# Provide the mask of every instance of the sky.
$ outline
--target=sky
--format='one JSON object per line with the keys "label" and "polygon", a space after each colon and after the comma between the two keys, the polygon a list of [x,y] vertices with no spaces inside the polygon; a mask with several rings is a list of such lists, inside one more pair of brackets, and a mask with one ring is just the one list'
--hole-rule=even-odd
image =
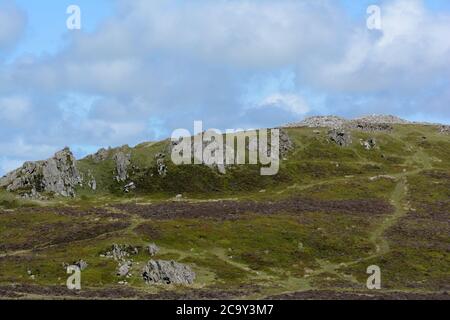
{"label": "sky", "polygon": [[[446,0],[270,0],[57,0],[0,0],[0,175],[18,167],[25,161],[49,158],[55,152],[69,145],[78,159],[102,147],[128,145],[165,138],[178,128],[186,128],[192,132],[194,120],[202,120],[205,128],[231,129],[268,127],[298,121],[308,116],[333,114],[348,117],[354,117],[377,113],[393,114],[410,120],[450,123],[450,1]],[[69,30],[66,25],[69,5],[78,5],[81,13],[81,30]],[[380,29],[369,29],[367,7],[377,5],[380,9]]]}

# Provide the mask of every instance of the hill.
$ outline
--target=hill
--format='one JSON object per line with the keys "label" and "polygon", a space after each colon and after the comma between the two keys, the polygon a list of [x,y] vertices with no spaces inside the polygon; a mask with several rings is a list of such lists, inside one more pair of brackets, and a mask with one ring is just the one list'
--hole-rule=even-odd
{"label": "hill", "polygon": [[[171,140],[101,150],[81,160],[75,160],[69,149],[64,149],[46,161],[30,162],[0,179],[0,268],[0,296],[26,298],[40,296],[135,298],[306,298],[338,298],[344,296],[355,298],[408,298],[447,297],[450,281],[449,266],[450,202],[450,141],[447,126],[411,123],[389,116],[373,116],[354,120],[331,117],[315,117],[282,128],[281,159],[279,174],[272,176],[260,176],[259,165],[228,166],[225,175],[218,167],[201,165],[174,165],[170,160]],[[176,262],[192,269],[196,276],[194,283],[184,285],[152,285],[142,272],[150,259]],[[83,289],[79,292],[65,290],[66,271],[63,265],[81,261],[88,263],[82,274]],[[380,266],[382,273],[382,290],[376,292],[366,289],[366,268],[371,265]],[[117,251],[126,251],[126,260],[107,255]],[[150,252],[149,244],[155,244],[158,250]]]}

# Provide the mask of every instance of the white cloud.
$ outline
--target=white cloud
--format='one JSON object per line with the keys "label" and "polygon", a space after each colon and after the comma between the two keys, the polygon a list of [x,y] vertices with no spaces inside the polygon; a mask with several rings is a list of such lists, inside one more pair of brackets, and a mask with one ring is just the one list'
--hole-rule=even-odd
{"label": "white cloud", "polygon": [[26,23],[26,18],[22,11],[17,8],[12,1],[0,1],[0,50],[4,50],[9,48],[14,45],[22,34],[24,30]]}
{"label": "white cloud", "polygon": [[28,98],[19,96],[11,96],[7,97],[0,97],[0,121],[7,121],[15,123],[21,122],[25,118],[27,113],[31,108],[31,102]]}
{"label": "white cloud", "polygon": [[283,109],[299,116],[303,115],[309,112],[310,108],[301,96],[293,94],[282,94],[276,93],[278,94],[273,94],[267,97],[260,103],[258,107],[262,108],[267,107],[275,107]]}

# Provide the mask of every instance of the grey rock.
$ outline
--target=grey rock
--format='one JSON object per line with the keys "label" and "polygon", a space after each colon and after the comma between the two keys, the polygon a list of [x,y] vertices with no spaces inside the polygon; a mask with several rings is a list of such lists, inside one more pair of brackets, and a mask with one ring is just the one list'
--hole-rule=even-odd
{"label": "grey rock", "polygon": [[279,142],[280,154],[282,157],[285,157],[288,153],[294,149],[294,144],[290,138],[288,134],[285,130],[280,130],[280,138]]}
{"label": "grey rock", "polygon": [[97,188],[97,183],[94,176],[92,174],[90,170],[88,171],[87,180],[88,180],[87,183],[90,189],[91,188],[94,192]]}
{"label": "grey rock", "polygon": [[371,138],[367,140],[362,142],[362,144],[366,150],[371,150],[375,148],[377,144],[375,138]]}
{"label": "grey rock", "polygon": [[159,247],[155,244],[154,243],[150,244],[147,248],[148,252],[152,257],[156,255],[160,250]]}
{"label": "grey rock", "polygon": [[450,125],[442,125],[439,129],[439,133],[442,134],[448,134],[446,135],[450,134]]}
{"label": "grey rock", "polygon": [[126,277],[130,272],[132,267],[132,263],[131,261],[127,261],[125,262],[119,263],[119,265],[117,271],[117,276],[122,277]]}
{"label": "grey rock", "polygon": [[118,182],[123,182],[127,180],[129,176],[128,175],[128,167],[130,166],[131,162],[131,155],[125,153],[121,151],[120,151],[115,154],[113,158],[115,162],[116,166],[116,177],[115,177]]}
{"label": "grey rock", "polygon": [[296,123],[292,123],[287,125],[286,127],[303,127],[318,128],[322,127],[327,128],[341,128],[348,121],[344,118],[343,118],[336,116],[331,116],[317,116],[305,118],[303,121]]}
{"label": "grey rock", "polygon": [[159,176],[164,177],[167,175],[167,167],[165,164],[165,154],[161,153],[159,153],[155,156],[156,160],[158,174]]}
{"label": "grey rock", "polygon": [[368,132],[379,132],[383,131],[386,132],[390,132],[393,130],[393,126],[391,124],[387,123],[375,123],[363,122],[359,120],[355,121],[351,121],[345,126],[350,129],[360,130]]}
{"label": "grey rock", "polygon": [[331,141],[335,143],[340,146],[344,147],[348,146],[352,143],[352,139],[351,135],[346,132],[342,130],[337,129],[333,129],[328,132],[328,135]]}
{"label": "grey rock", "polygon": [[143,271],[142,276],[144,280],[147,284],[172,284],[189,285],[193,284],[195,279],[196,275],[189,266],[172,261],[156,260],[150,260],[144,268]]}
{"label": "grey rock", "polygon": [[134,182],[131,182],[124,187],[124,191],[125,193],[129,193],[131,191],[136,189],[136,186]]}
{"label": "grey rock", "polygon": [[284,127],[300,127],[321,128],[321,127],[333,129],[354,129],[368,131],[381,131],[392,130],[392,124],[410,124],[411,122],[392,115],[371,115],[351,120],[336,116],[319,116],[309,117],[300,122],[288,124]]}
{"label": "grey rock", "polygon": [[27,162],[20,168],[12,172],[0,179],[0,187],[5,188],[9,191],[14,192],[21,192],[25,191],[28,197],[39,197],[40,193],[47,192],[66,197],[75,197],[75,187],[82,184],[82,178],[77,168],[75,159],[69,148],[66,148],[61,151],[57,152],[53,157],[45,161]]}
{"label": "grey rock", "polygon": [[87,262],[84,262],[86,261],[80,259],[80,260],[77,261],[72,264],[79,267],[81,271],[85,270],[88,266]]}
{"label": "grey rock", "polygon": [[124,261],[128,259],[131,255],[135,255],[139,252],[138,248],[128,245],[113,244],[111,248],[103,254],[102,255],[107,258],[112,258],[116,261]]}
{"label": "grey rock", "polygon": [[101,148],[98,152],[92,155],[87,156],[87,157],[85,158],[90,159],[96,163],[98,163],[107,160],[109,157],[111,152],[111,148],[107,149]]}

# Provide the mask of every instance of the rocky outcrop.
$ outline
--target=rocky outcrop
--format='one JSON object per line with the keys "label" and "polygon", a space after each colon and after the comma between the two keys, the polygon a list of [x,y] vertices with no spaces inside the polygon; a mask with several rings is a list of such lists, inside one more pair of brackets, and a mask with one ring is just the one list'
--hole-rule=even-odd
{"label": "rocky outcrop", "polygon": [[439,133],[442,134],[448,134],[446,135],[450,134],[450,125],[442,125],[439,129]]}
{"label": "rocky outcrop", "polygon": [[343,118],[335,116],[315,116],[313,117],[309,117],[298,123],[292,123],[287,125],[286,127],[304,127],[317,128],[321,127],[330,128],[340,128],[348,121],[344,118]]}
{"label": "rocky outcrop", "polygon": [[76,161],[72,153],[69,148],[66,148],[58,152],[53,157],[45,161],[27,162],[20,168],[12,172],[0,179],[0,187],[5,188],[9,191],[21,193],[25,197],[39,197],[41,193],[50,193],[66,197],[75,197],[75,187],[82,184],[82,178],[76,166]]}
{"label": "rocky outcrop", "polygon": [[122,277],[127,277],[129,274],[132,268],[132,261],[125,261],[120,263],[119,264],[117,270],[117,276]]}
{"label": "rocky outcrop", "polygon": [[99,255],[102,257],[111,258],[115,260],[116,261],[123,261],[128,258],[132,255],[136,255],[139,253],[139,249],[130,245],[125,245],[113,244],[111,248],[103,254]]}
{"label": "rocky outcrop", "polygon": [[352,138],[350,134],[342,130],[337,129],[333,129],[328,132],[329,139],[333,142],[342,147],[344,147],[349,146],[352,142]]}
{"label": "rocky outcrop", "polygon": [[390,115],[378,115],[374,114],[372,115],[371,115],[355,119],[355,121],[362,123],[379,124],[409,124],[410,122],[406,120],[400,118],[396,116]]}
{"label": "rocky outcrop", "polygon": [[294,144],[290,138],[288,134],[285,130],[280,130],[279,142],[280,154],[283,157],[288,156],[286,155],[294,149]]}
{"label": "rocky outcrop", "polygon": [[142,275],[144,281],[148,284],[170,284],[189,285],[193,284],[195,279],[196,275],[189,266],[172,261],[156,260],[150,260],[144,268]]}
{"label": "rocky outcrop", "polygon": [[127,180],[129,178],[128,171],[128,167],[130,166],[131,162],[131,156],[129,153],[125,153],[121,151],[120,151],[115,154],[113,158],[115,162],[116,166],[116,175],[115,179],[119,182],[123,182]]}
{"label": "rocky outcrop", "polygon": [[159,176],[164,177],[167,175],[167,167],[165,164],[165,154],[161,153],[159,153],[155,156],[157,168],[158,174]]}
{"label": "rocky outcrop", "polygon": [[350,120],[341,117],[333,116],[316,116],[307,118],[300,122],[286,125],[285,127],[301,127],[320,128],[341,129],[360,130],[373,132],[374,131],[391,131],[393,128],[392,124],[410,124],[411,122],[392,115],[372,115]]}
{"label": "rocky outcrop", "polygon": [[101,148],[98,152],[92,155],[87,156],[86,158],[91,160],[96,163],[99,163],[103,161],[107,160],[110,155],[111,151],[111,148],[107,149]]}
{"label": "rocky outcrop", "polygon": [[366,150],[371,150],[375,148],[377,144],[375,138],[369,138],[368,140],[364,141],[361,142],[361,143]]}
{"label": "rocky outcrop", "polygon": [[369,132],[378,132],[382,131],[386,132],[390,132],[393,130],[393,126],[391,124],[385,123],[374,123],[364,122],[357,120],[355,121],[351,121],[347,124],[345,126],[350,129],[357,130],[359,130]]}

